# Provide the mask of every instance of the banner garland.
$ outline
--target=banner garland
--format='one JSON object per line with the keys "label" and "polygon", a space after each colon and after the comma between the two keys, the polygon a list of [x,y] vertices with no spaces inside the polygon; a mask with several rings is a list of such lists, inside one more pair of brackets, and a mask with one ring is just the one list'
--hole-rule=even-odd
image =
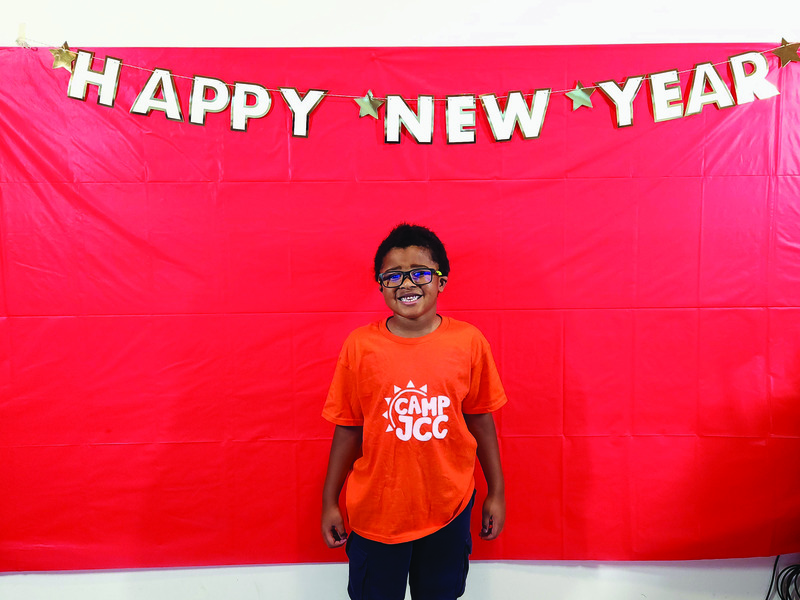
{"label": "banner garland", "polygon": [[[510,90],[504,97],[492,93],[447,95],[444,99],[422,94],[410,101],[399,95],[375,96],[370,88],[364,96],[330,94],[328,90],[310,89],[304,94],[291,87],[269,88],[253,82],[228,83],[213,77],[176,75],[165,69],[128,66],[149,72],[150,76],[130,108],[130,113],[148,117],[153,110],[163,112],[167,120],[186,121],[179,100],[174,79],[192,79],[188,123],[204,126],[207,114],[230,110],[232,131],[247,131],[249,120],[265,117],[271,109],[273,93],[279,93],[292,113],[292,137],[308,137],[310,118],[324,98],[352,99],[359,108],[358,118],[368,116],[380,121],[379,109],[384,108],[384,143],[399,144],[404,130],[417,144],[432,144],[435,101],[445,101],[446,138],[448,144],[467,144],[476,142],[476,112],[479,99],[495,142],[510,141],[517,130],[524,140],[539,138],[552,94],[563,94],[572,101],[572,112],[581,108],[593,109],[591,95],[598,89],[614,110],[616,128],[633,126],[633,103],[647,79],[649,85],[654,123],[700,114],[706,105],[713,104],[720,109],[778,96],[781,91],[767,79],[769,67],[765,53],[770,52],[779,59],[781,69],[791,62],[800,62],[800,43],[788,43],[784,38],[777,48],[763,52],[752,51],[732,56],[724,63],[699,62],[690,70],[680,72],[676,69],[628,77],[621,83],[609,79],[586,87],[578,79],[573,90],[537,89],[530,93]],[[51,48],[54,69],[63,68],[70,72],[67,96],[85,102],[89,85],[97,87],[99,106],[114,107],[123,61],[107,55],[100,71],[92,68],[96,59],[93,52],[70,49],[66,41],[61,48]],[[680,74],[691,72],[688,95],[684,99],[680,85]],[[729,65],[733,89],[726,84],[716,67]],[[30,47],[24,39],[18,45]]]}

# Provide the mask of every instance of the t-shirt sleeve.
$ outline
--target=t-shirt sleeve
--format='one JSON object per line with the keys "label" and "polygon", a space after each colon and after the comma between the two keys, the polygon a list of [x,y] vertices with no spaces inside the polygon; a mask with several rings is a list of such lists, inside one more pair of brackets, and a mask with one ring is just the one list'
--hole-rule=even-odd
{"label": "t-shirt sleeve", "polygon": [[363,426],[363,414],[357,393],[357,381],[353,370],[348,363],[348,347],[346,342],[337,362],[334,374],[322,412],[323,418],[337,425],[350,426]]}
{"label": "t-shirt sleeve", "polygon": [[470,390],[462,405],[462,412],[469,414],[479,414],[493,412],[502,407],[508,401],[488,342],[481,333],[477,332],[473,347],[472,369],[470,381]]}

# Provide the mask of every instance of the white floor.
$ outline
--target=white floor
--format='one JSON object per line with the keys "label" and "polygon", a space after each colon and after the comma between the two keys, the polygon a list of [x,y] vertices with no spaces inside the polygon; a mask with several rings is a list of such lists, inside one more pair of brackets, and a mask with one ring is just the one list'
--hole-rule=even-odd
{"label": "white floor", "polygon": [[[765,597],[773,567],[774,558],[681,562],[637,563],[594,563],[513,561],[472,563],[465,600],[512,599],[583,600],[758,600]],[[192,569],[176,569],[0,575],[0,597],[4,600],[340,600],[346,600],[346,564],[312,564]],[[779,568],[800,562],[800,554],[782,557]]]}

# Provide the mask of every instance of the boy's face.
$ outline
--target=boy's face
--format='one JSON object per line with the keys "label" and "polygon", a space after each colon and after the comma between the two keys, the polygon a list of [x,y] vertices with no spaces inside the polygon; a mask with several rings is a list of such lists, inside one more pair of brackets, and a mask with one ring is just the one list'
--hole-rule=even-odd
{"label": "boy's face", "polygon": [[[414,284],[408,276],[398,288],[391,288],[381,285],[381,291],[387,306],[396,316],[414,321],[422,321],[436,318],[436,308],[438,295],[445,287],[447,280],[446,276],[437,276],[434,272],[432,281],[428,284],[418,285]],[[382,263],[381,273],[388,271],[407,271],[417,268],[428,268],[436,270],[440,267],[434,262],[428,249],[417,246],[410,246],[405,248],[392,248],[386,255]]]}

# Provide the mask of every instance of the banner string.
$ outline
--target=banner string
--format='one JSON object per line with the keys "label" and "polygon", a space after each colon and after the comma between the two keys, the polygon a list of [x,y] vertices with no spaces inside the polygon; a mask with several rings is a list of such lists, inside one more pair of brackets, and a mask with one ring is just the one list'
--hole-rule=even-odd
{"label": "banner string", "polygon": [[[62,47],[29,38],[24,35],[24,27],[20,25],[20,35],[16,41],[16,45],[36,51],[41,47],[49,49]],[[356,95],[327,93],[326,97],[331,98],[355,100],[363,98],[363,95]],[[155,69],[144,67],[123,62],[121,66],[149,73],[153,73]],[[173,73],[169,75],[176,79],[193,80],[195,76],[189,76]],[[789,44],[783,44],[771,49],[758,52],[764,56]],[[551,95],[562,94],[575,91],[574,89],[551,90]],[[696,71],[696,66],[692,68],[678,71],[679,76]],[[585,90],[595,90],[599,89],[597,85],[580,86]],[[268,92],[279,93],[279,88],[264,87]],[[712,63],[715,68],[726,64],[728,60]],[[457,95],[472,95],[478,97],[485,94],[477,94],[463,92]],[[446,98],[434,98],[434,102],[445,102]],[[509,95],[495,95],[499,99],[507,99]],[[643,81],[650,79],[650,74],[642,75]],[[386,100],[386,96],[373,96],[378,100]],[[523,97],[532,97],[533,93],[523,93]],[[102,58],[93,57],[94,61],[103,62]],[[233,90],[235,86],[226,82],[227,86]],[[402,98],[406,100],[415,100],[415,98]],[[69,51],[75,51],[71,47]]]}

